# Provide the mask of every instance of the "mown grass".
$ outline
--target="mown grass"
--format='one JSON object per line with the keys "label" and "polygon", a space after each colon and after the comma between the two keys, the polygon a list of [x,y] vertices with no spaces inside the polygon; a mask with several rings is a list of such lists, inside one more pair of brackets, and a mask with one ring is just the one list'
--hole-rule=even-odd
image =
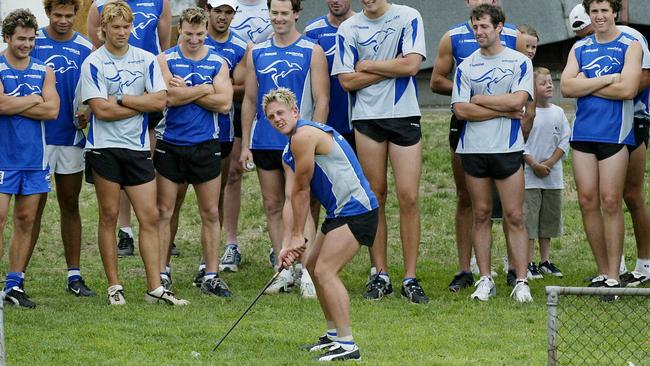
{"label": "mown grass", "polygon": [[[256,177],[248,173],[244,180],[242,212],[239,238],[246,261],[239,273],[223,275],[236,296],[227,300],[202,295],[191,284],[200,251],[199,243],[200,225],[194,194],[190,194],[182,211],[181,224],[176,242],[183,254],[173,261],[174,289],[178,295],[191,301],[191,305],[184,308],[150,305],[143,301],[145,286],[140,257],[119,259],[120,272],[126,291],[127,306],[111,307],[106,304],[106,283],[96,243],[97,211],[93,188],[84,184],[81,202],[83,222],[82,272],[87,282],[100,296],[88,299],[76,298],[64,292],[66,266],[59,234],[58,211],[53,193],[46,209],[41,237],[27,272],[26,290],[38,306],[34,311],[5,307],[5,340],[8,365],[56,364],[77,365],[102,364],[136,365],[263,364],[305,364],[313,356],[298,349],[300,345],[312,341],[325,330],[317,302],[304,300],[296,294],[263,297],[215,354],[210,352],[214,344],[235,320],[272,274],[267,261],[269,244]],[[501,271],[497,279],[497,297],[486,303],[468,301],[469,290],[456,294],[447,292],[447,284],[457,269],[454,229],[455,196],[449,160],[447,137],[448,112],[425,114],[423,125],[425,153],[421,190],[422,236],[418,276],[431,301],[428,305],[411,305],[397,295],[376,303],[362,300],[368,268],[368,253],[363,249],[342,274],[351,296],[354,336],[362,350],[363,364],[477,365],[540,365],[546,362],[546,311],[544,285],[583,285],[583,279],[596,271],[582,228],[569,161],[565,160],[565,236],[552,242],[552,257],[565,273],[565,279],[545,279],[532,282],[534,304],[516,305],[509,297],[510,290]],[[398,237],[398,213],[394,192],[390,192],[388,204],[390,275],[397,284],[402,274],[401,248]],[[493,261],[499,270],[505,250],[502,230],[495,224]],[[626,229],[626,253],[633,259],[635,251],[629,217]],[[3,234],[8,244],[11,224]],[[6,255],[1,266],[6,270]]]}

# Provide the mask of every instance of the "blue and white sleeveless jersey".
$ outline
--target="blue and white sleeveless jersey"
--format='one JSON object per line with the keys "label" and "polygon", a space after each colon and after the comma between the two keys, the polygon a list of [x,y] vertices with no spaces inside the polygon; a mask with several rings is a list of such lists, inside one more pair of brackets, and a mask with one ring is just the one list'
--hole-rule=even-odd
{"label": "blue and white sleeveless jersey", "polygon": [[[327,125],[331,126],[342,134],[348,134],[353,132],[350,118],[350,96],[342,87],[337,77],[330,75],[330,88],[329,113],[327,121]],[[315,19],[308,23],[305,29],[305,35],[310,38],[315,40],[324,50],[328,64],[328,72],[331,74],[336,48],[336,35],[338,28],[330,24],[326,15]]]}
{"label": "blue and white sleeveless jersey", "polygon": [[[525,91],[532,101],[533,89],[533,70],[531,61],[523,54],[509,48],[505,48],[499,54],[492,56],[483,56],[479,49],[464,60],[458,67],[454,76],[451,102],[452,106],[456,103],[468,103],[473,95],[499,95]],[[456,153],[504,153],[524,151],[524,142],[519,119],[511,119],[503,117],[482,121],[468,121],[462,130]]]}
{"label": "blue and white sleeveless jersey", "polygon": [[280,87],[288,88],[295,93],[302,119],[311,120],[313,113],[313,107],[311,76],[311,63],[313,47],[317,44],[303,35],[297,41],[287,47],[279,47],[275,45],[272,39],[257,45],[252,50],[252,58],[258,84],[257,115],[252,127],[250,149],[281,150],[286,146],[287,138],[272,127],[264,113],[262,105],[263,96],[271,90]]}
{"label": "blue and white sleeveless jersey", "polygon": [[[461,64],[461,62],[475,51],[479,49],[479,46],[475,38],[475,34],[470,21],[466,21],[448,29],[451,42],[452,52],[456,67]],[[510,23],[505,23],[500,36],[501,44],[516,51],[517,33],[516,26]]]}
{"label": "blue and white sleeveless jersey", "polygon": [[[163,0],[125,0],[130,7],[133,13],[134,18],[129,43],[134,46],[145,50],[157,55],[162,52],[160,45],[160,38],[158,32],[158,23],[163,11]],[[95,0],[99,14],[101,15],[104,5],[112,0]]]}
{"label": "blue and white sleeveless jersey", "polygon": [[[364,174],[353,150],[344,138],[332,127],[315,122],[303,120],[298,120],[296,128],[313,127],[331,134],[333,143],[330,152],[325,155],[315,155],[315,167],[310,184],[312,193],[317,197],[326,210],[326,218],[345,217],[358,215],[366,213],[378,207],[378,202]],[[295,172],[295,163],[291,149],[290,140],[283,151],[283,161]]]}
{"label": "blue and white sleeveless jersey", "polygon": [[[647,39],[637,30],[628,26],[617,25],[618,30],[631,36],[639,42],[642,48],[643,57],[642,58],[642,69],[646,70],[650,69],[650,51]],[[635,118],[643,118],[650,119],[650,88],[646,88],[645,90],[640,90],[636,97],[634,99],[634,114]]]}
{"label": "blue and white sleeveless jersey", "polygon": [[[228,40],[222,43],[215,40],[208,35],[205,41],[205,46],[215,51],[227,61],[231,79],[233,76],[233,71],[243,58],[246,51],[247,44],[244,40],[231,31]],[[234,141],[234,127],[233,123],[234,115],[234,106],[228,114],[219,114],[219,142],[230,142]]]}
{"label": "blue and white sleeveless jersey", "polygon": [[[576,114],[572,132],[571,141],[583,141],[632,145],[635,143],[633,129],[633,100],[611,100],[592,95],[588,95],[577,99]],[[622,32],[614,41],[601,44],[597,42],[593,35],[578,41],[573,48],[579,67],[579,71],[589,78],[613,74],[622,72],[626,53],[630,44],[637,40]]]}
{"label": "blue and white sleeveless jersey", "polygon": [[[426,54],[424,27],[421,15],[417,10],[407,6],[392,4],[387,12],[378,19],[369,19],[362,12],[354,15],[340,25],[337,36],[337,48],[332,71],[332,75],[355,72],[355,64],[361,60],[383,61],[395,58],[399,55],[418,54],[425,58]],[[408,76],[399,78],[388,78],[352,93],[352,120],[396,118],[415,116],[421,116],[417,96],[417,82],[415,77]]]}
{"label": "blue and white sleeveless jersey", "polygon": [[[49,166],[45,157],[45,129],[43,121],[38,120],[18,115],[0,115],[0,170],[45,170]],[[30,62],[25,70],[17,70],[11,66],[4,55],[0,55],[0,81],[3,86],[5,96],[23,97],[34,94],[41,95],[46,76],[46,66],[42,61],[30,56]]]}
{"label": "blue and white sleeveless jersey", "polygon": [[[81,101],[86,104],[90,99],[99,98],[108,99],[109,96],[125,95],[138,96],[143,95],[145,91],[150,94],[159,92],[167,89],[156,57],[152,53],[130,45],[126,54],[120,57],[110,54],[103,45],[87,57],[82,66],[81,77]],[[149,151],[149,135],[147,131],[147,123],[142,113],[119,121],[103,121],[92,115],[85,148],[122,148],[140,151]]]}
{"label": "blue and white sleeveless jersey", "polygon": [[252,42],[256,44],[261,43],[271,38],[273,31],[269,15],[269,10],[266,0],[259,0],[254,4],[238,1],[238,6],[233,20],[231,24],[231,30],[235,32],[238,36],[247,42]]}
{"label": "blue and white sleeveless jersey", "polygon": [[[208,110],[193,102],[180,106],[170,106],[164,112],[164,117],[156,128],[157,138],[175,145],[186,146],[192,146],[207,141],[217,139],[219,134],[219,114]],[[200,60],[193,60],[184,57],[179,46],[175,46],[165,51],[166,62],[171,74],[182,77],[188,86],[193,86],[203,84],[213,84],[214,79],[218,74],[225,60],[213,50],[209,50],[206,56]]]}
{"label": "blue and white sleeveless jersey", "polygon": [[60,110],[57,119],[45,123],[46,141],[47,145],[76,146],[82,147],[86,144],[82,131],[78,130],[73,122],[78,103],[77,99],[81,69],[81,65],[92,51],[93,47],[89,41],[76,31],[70,40],[62,42],[52,39],[47,33],[46,28],[41,28],[37,33],[35,45],[31,55],[36,58],[41,60],[54,71],[56,79],[56,87],[60,100]]}

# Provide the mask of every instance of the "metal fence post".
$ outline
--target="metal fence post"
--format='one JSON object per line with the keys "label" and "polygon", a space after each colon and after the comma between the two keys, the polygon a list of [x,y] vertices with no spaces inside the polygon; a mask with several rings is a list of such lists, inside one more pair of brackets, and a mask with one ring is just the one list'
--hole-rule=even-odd
{"label": "metal fence post", "polygon": [[559,288],[555,286],[547,286],[546,289],[547,297],[548,319],[548,359],[547,366],[556,366],[556,347],[557,325],[557,307],[559,299]]}

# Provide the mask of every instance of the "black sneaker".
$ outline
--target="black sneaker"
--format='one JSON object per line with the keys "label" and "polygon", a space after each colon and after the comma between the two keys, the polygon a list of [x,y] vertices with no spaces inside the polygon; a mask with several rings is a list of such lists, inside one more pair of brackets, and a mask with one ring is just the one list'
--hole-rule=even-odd
{"label": "black sneaker", "polygon": [[67,291],[72,293],[78,297],[93,297],[97,295],[85,284],[84,279],[79,279],[69,282],[66,287]]}
{"label": "black sneaker", "polygon": [[356,360],[361,360],[359,349],[355,344],[351,350],[345,350],[340,344],[336,343],[328,352],[316,358],[316,360],[321,361],[333,361]]}
{"label": "black sneaker", "polygon": [[327,348],[334,346],[336,342],[328,337],[327,334],[322,336],[321,336],[316,343],[303,346],[301,348],[310,352],[315,352]]}
{"label": "black sneaker", "polygon": [[175,244],[176,243],[172,243],[170,247],[170,252],[171,256],[179,257],[180,255],[180,251]]}
{"label": "black sneaker", "polygon": [[473,274],[470,272],[458,272],[454,277],[448,287],[449,291],[454,292],[458,292],[464,288],[471,287],[474,283]]}
{"label": "black sneaker", "polygon": [[511,269],[507,271],[506,281],[509,286],[514,288],[516,285],[517,281],[516,274],[514,270]]}
{"label": "black sneaker", "polygon": [[368,291],[363,295],[365,299],[374,300],[379,300],[385,296],[393,293],[393,289],[391,284],[382,279],[379,274],[374,274],[371,278],[367,285]]}
{"label": "black sneaker", "polygon": [[401,291],[401,295],[409,299],[410,302],[416,304],[424,304],[428,303],[429,299],[425,294],[423,290],[419,284],[417,279],[411,279],[402,284]]}
{"label": "black sneaker", "polygon": [[541,279],[544,277],[543,276],[540,272],[537,266],[534,262],[529,262],[527,268],[527,278],[530,280],[537,279]]}
{"label": "black sneaker", "polygon": [[[621,288],[621,284],[617,281],[613,279],[609,279],[604,282],[604,286],[601,287],[605,288]],[[615,295],[603,295],[600,297],[601,301],[608,302],[616,301],[619,300],[619,296]]]}
{"label": "black sneaker", "polygon": [[205,281],[204,280],[200,288],[203,293],[214,295],[221,297],[231,297],[232,293],[226,284],[222,279],[218,277],[213,278]]}
{"label": "black sneaker", "polygon": [[620,276],[621,284],[622,287],[636,287],[643,284],[648,281],[650,281],[650,277],[643,274],[643,273],[636,271],[627,272]]}
{"label": "black sneaker", "polygon": [[36,307],[36,304],[30,300],[23,290],[17,287],[14,287],[5,293],[4,300],[7,304],[15,305],[20,307],[32,309]]}
{"label": "black sneaker", "polygon": [[125,232],[121,230],[118,230],[118,248],[117,252],[119,257],[132,256],[134,255],[134,239]]}
{"label": "black sneaker", "polygon": [[201,288],[201,286],[203,282],[205,274],[205,269],[201,269],[196,272],[193,282],[193,285],[198,288]]}
{"label": "black sneaker", "polygon": [[543,274],[548,274],[552,276],[559,277],[563,277],[563,275],[559,268],[556,265],[549,261],[546,261],[539,263],[539,267],[538,265],[539,271]]}
{"label": "black sneaker", "polygon": [[607,279],[602,275],[595,276],[597,277],[592,278],[588,286],[586,287],[605,287],[606,285],[606,283],[605,283]]}

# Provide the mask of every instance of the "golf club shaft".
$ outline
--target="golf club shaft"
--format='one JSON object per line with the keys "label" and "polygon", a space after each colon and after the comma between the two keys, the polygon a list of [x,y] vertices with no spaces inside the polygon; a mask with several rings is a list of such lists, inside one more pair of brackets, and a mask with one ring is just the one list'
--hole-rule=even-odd
{"label": "golf club shaft", "polygon": [[211,352],[214,352],[237,325],[253,306],[264,293],[265,291],[273,282],[279,275],[283,269],[283,267],[280,267],[271,279],[258,294],[249,306],[245,310],[239,318],[221,338],[217,343]]}

